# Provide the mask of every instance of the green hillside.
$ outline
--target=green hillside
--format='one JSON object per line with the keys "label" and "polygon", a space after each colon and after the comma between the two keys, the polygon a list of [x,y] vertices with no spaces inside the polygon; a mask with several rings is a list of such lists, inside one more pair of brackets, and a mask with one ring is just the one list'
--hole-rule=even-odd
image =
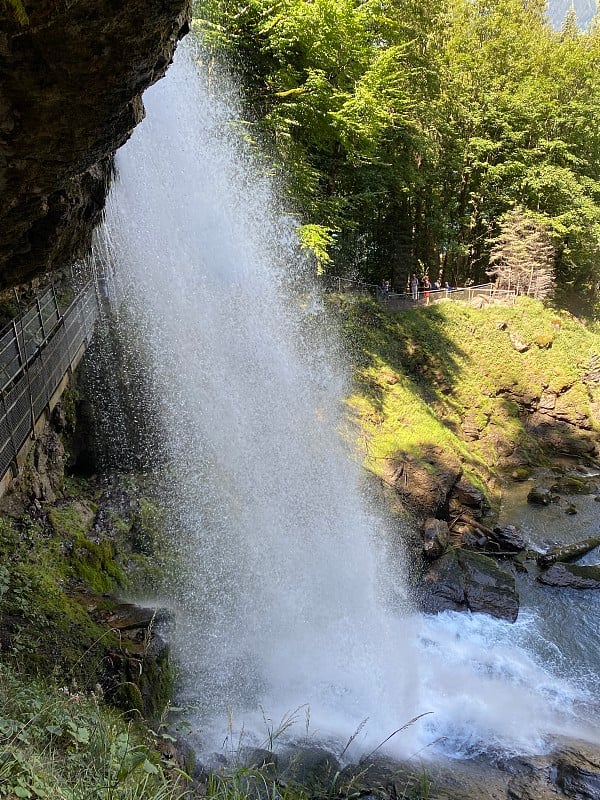
{"label": "green hillside", "polygon": [[566,452],[589,460],[596,456],[595,443],[600,427],[600,386],[596,369],[600,354],[600,336],[565,312],[558,313],[543,307],[541,303],[521,297],[513,307],[499,306],[476,309],[464,304],[444,302],[428,307],[391,314],[372,300],[345,298],[338,300],[346,331],[356,354],[356,385],[348,404],[353,418],[359,425],[367,469],[388,480],[406,458],[429,459],[433,467],[457,459],[466,474],[489,491],[502,476],[523,477],[531,466]]}

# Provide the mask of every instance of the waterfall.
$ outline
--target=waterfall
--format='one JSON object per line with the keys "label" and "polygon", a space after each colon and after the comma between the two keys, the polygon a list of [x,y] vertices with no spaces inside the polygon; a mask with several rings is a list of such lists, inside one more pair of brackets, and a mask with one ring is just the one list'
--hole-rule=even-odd
{"label": "waterfall", "polygon": [[167,599],[177,620],[171,643],[180,669],[180,700],[196,709],[199,746],[210,749],[242,733],[258,745],[269,731],[294,714],[305,720],[323,741],[345,742],[367,718],[355,748],[371,749],[416,715],[434,712],[391,740],[395,751],[410,755],[441,739],[447,752],[458,755],[492,746],[513,751],[541,748],[546,734],[577,729],[574,708],[582,698],[565,682],[546,671],[530,651],[531,619],[515,625],[451,614],[425,619],[411,609],[402,553],[389,553],[390,522],[377,506],[347,445],[343,399],[350,385],[341,342],[294,238],[294,223],[241,135],[231,93],[219,100],[191,45],[184,45],[166,77],[144,94],[147,117],[117,156],[118,179],[110,195],[102,237],[114,267],[115,308],[124,308],[142,358],[149,366],[166,470],[166,498],[177,564]]}

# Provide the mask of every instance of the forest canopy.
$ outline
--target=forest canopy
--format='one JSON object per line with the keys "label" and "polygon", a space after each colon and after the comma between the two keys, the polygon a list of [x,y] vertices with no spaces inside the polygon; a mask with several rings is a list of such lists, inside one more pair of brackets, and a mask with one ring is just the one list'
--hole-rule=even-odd
{"label": "forest canopy", "polygon": [[230,0],[208,0],[197,8],[195,23],[213,57],[226,59],[242,83],[248,127],[270,151],[274,168],[283,171],[293,210],[307,227],[300,229],[323,269],[372,281],[388,278],[396,289],[403,290],[412,271],[438,276],[454,285],[487,280],[492,245],[508,212],[517,208],[537,229],[545,231],[552,246],[557,300],[578,313],[591,314],[600,307],[600,24],[596,16],[587,31],[580,31],[574,12],[568,12],[561,30],[551,28],[544,0]]}

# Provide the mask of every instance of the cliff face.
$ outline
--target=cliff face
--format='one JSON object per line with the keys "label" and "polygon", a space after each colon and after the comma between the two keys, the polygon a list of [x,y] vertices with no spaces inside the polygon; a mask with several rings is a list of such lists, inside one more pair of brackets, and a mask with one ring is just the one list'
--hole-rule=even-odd
{"label": "cliff face", "polygon": [[144,115],[140,93],[164,74],[179,39],[188,31],[192,0],[73,0],[67,4],[50,0],[33,0],[24,3],[30,22],[21,27],[7,7],[0,5],[0,290],[59,267],[83,254],[90,244],[92,230],[100,218],[110,178],[112,157]]}

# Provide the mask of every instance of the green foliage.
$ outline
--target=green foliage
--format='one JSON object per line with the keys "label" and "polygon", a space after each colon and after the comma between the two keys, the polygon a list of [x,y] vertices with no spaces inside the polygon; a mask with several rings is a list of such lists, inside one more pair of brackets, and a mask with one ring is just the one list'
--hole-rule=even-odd
{"label": "green foliage", "polygon": [[10,9],[18,23],[23,26],[29,24],[29,19],[22,0],[3,0],[4,9]]}
{"label": "green foliage", "polygon": [[105,707],[100,693],[84,693],[75,687],[60,687],[39,681],[25,681],[5,666],[0,665],[0,798],[28,798],[64,800],[172,800],[190,795],[184,788],[185,782],[174,764],[162,760],[157,748],[158,740],[137,725]]}
{"label": "green foliage", "polygon": [[297,233],[302,249],[306,250],[313,254],[316,262],[317,271],[319,274],[323,273],[325,267],[331,263],[331,258],[328,252],[328,248],[331,244],[333,238],[331,232],[319,225],[312,225],[308,224],[298,227]]}
{"label": "green foliage", "polygon": [[419,265],[436,275],[440,267],[454,286],[469,278],[485,280],[492,238],[504,214],[517,206],[551,233],[559,299],[580,313],[592,313],[600,284],[600,139],[596,123],[600,92],[600,25],[594,24],[583,34],[567,21],[561,33],[550,29],[543,3],[518,0],[369,0],[363,4],[347,0],[282,0],[274,5],[263,0],[211,0],[201,5],[196,22],[213,54],[225,55],[241,77],[246,91],[248,117],[272,148],[275,163],[283,163],[294,204],[308,231],[332,231],[336,236],[325,240],[320,234],[315,251],[322,269],[356,274],[377,282],[386,275],[398,289]]}

